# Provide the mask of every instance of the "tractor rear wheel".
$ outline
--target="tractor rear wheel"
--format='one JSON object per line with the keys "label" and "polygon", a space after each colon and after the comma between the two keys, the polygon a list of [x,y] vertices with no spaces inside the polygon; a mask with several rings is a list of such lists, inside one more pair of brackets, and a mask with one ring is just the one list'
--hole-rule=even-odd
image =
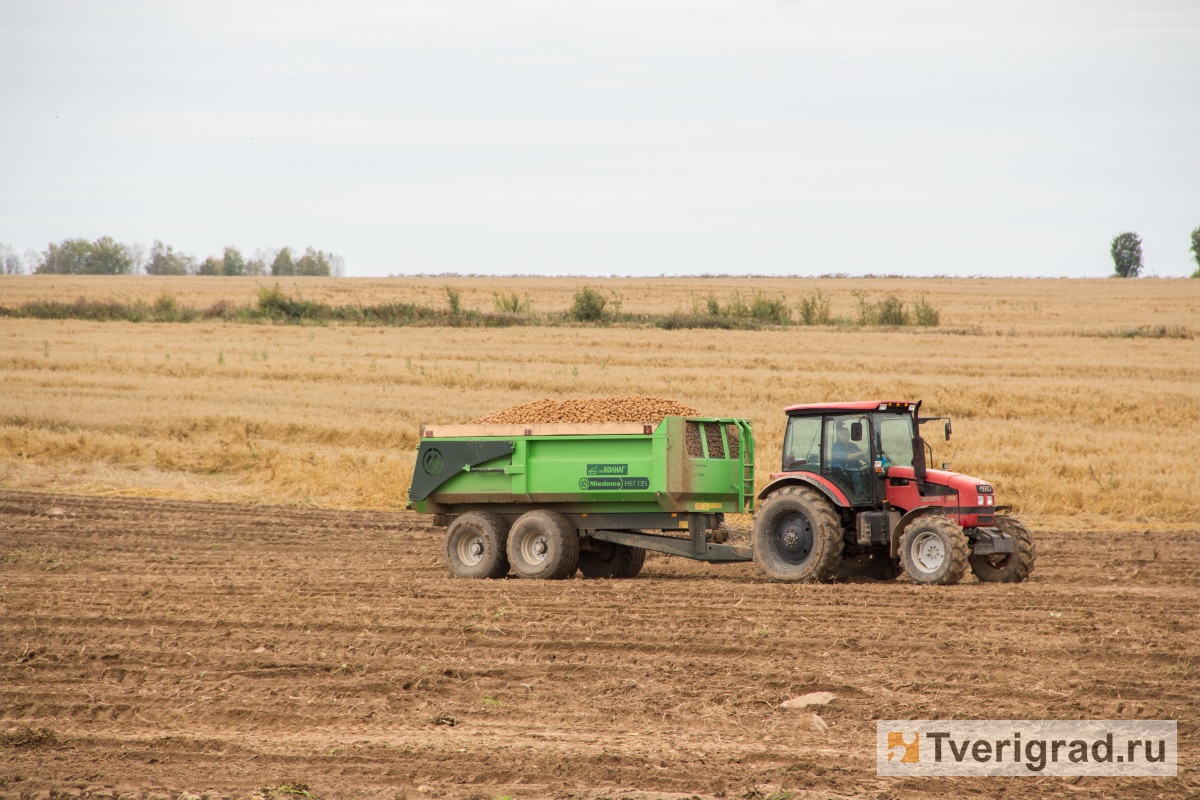
{"label": "tractor rear wheel", "polygon": [[971,555],[969,559],[970,567],[978,579],[983,582],[993,582],[1016,583],[1025,581],[1034,568],[1037,556],[1036,546],[1028,529],[1020,522],[1014,518],[998,514],[995,519],[995,526],[1010,536],[1015,552],[1006,554],[980,555]]}
{"label": "tractor rear wheel", "polygon": [[578,564],[579,569],[585,578],[592,579],[608,578],[613,579],[623,579],[632,578],[639,574],[646,560],[646,551],[640,548],[596,540],[592,540],[592,550],[580,552]]}
{"label": "tractor rear wheel", "polygon": [[567,518],[555,512],[544,510],[529,511],[517,519],[509,532],[507,546],[508,561],[513,569],[520,577],[557,580],[570,577],[576,570],[579,558],[579,538],[577,530]]}
{"label": "tractor rear wheel", "polygon": [[510,569],[506,551],[507,524],[499,515],[476,511],[459,515],[449,526],[445,540],[446,559],[451,575],[458,578],[495,579],[505,577]]}
{"label": "tractor rear wheel", "polygon": [[843,534],[833,507],[825,498],[815,491],[804,487],[788,486],[777,491],[764,500],[755,516],[752,538],[754,559],[769,580],[784,582],[808,582],[829,581],[835,577],[843,547]]}
{"label": "tractor rear wheel", "polygon": [[905,571],[914,582],[921,584],[950,585],[957,584],[964,576],[968,565],[969,543],[963,530],[957,523],[940,514],[928,514],[915,520],[905,529],[900,542],[901,561]]}

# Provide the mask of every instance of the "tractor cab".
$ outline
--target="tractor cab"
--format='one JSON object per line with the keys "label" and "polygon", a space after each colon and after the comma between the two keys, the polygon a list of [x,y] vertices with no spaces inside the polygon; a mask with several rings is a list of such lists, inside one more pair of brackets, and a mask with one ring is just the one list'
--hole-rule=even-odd
{"label": "tractor cab", "polygon": [[782,473],[809,473],[823,484],[839,505],[849,510],[886,509],[905,512],[918,507],[940,507],[965,528],[993,525],[994,495],[991,485],[969,476],[927,467],[927,457],[932,459],[932,450],[920,435],[921,424],[943,420],[946,440],[951,436],[951,423],[945,418],[926,418],[919,416],[920,401],[865,401],[861,402],[798,405],[785,409],[789,417],[783,448]]}

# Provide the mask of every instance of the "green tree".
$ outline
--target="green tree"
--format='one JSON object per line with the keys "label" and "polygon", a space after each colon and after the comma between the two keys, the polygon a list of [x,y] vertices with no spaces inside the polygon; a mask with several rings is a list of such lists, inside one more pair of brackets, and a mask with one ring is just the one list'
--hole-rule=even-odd
{"label": "green tree", "polygon": [[1142,260],[1142,242],[1135,232],[1125,232],[1115,237],[1111,244],[1111,251],[1116,275],[1120,277],[1137,277],[1143,267]]}
{"label": "green tree", "polygon": [[1191,277],[1196,278],[1200,278],[1200,225],[1191,231],[1191,250],[1194,259],[1197,263],[1197,268]]}
{"label": "green tree", "polygon": [[247,266],[245,259],[237,248],[232,246],[225,247],[222,262],[222,274],[229,276],[241,276],[246,274]]}
{"label": "green tree", "polygon": [[84,239],[65,239],[58,244],[50,243],[47,248],[40,256],[40,261],[35,270],[38,274],[84,274],[92,251],[91,243]]}
{"label": "green tree", "polygon": [[210,256],[200,263],[197,274],[203,276],[218,276],[223,274],[223,261],[214,256]]}
{"label": "green tree", "polygon": [[165,244],[160,240],[155,240],[151,248],[149,257],[146,264],[146,274],[158,276],[179,275],[187,275],[193,273],[196,269],[196,263],[194,258],[186,254],[174,252],[173,247]]}
{"label": "green tree", "polygon": [[293,259],[291,251],[289,247],[283,247],[277,252],[272,261],[271,266],[271,276],[293,276],[297,274],[296,265]]}
{"label": "green tree", "polygon": [[135,260],[129,247],[106,236],[98,239],[92,243],[90,256],[87,261],[86,274],[114,275],[129,274],[133,271]]}
{"label": "green tree", "polygon": [[330,255],[310,247],[306,248],[305,254],[295,262],[295,274],[303,276],[331,276],[331,270]]}

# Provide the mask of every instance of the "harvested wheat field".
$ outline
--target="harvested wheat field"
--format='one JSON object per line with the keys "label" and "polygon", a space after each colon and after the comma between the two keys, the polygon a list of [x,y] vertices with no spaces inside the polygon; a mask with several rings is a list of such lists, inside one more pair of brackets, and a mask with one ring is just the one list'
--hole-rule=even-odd
{"label": "harvested wheat field", "polygon": [[[109,498],[83,498],[0,492],[5,581],[0,593],[0,797],[287,797],[293,788],[321,798],[573,798],[628,797],[779,798],[976,796],[1153,798],[1196,796],[1199,675],[1200,557],[1194,533],[1040,531],[1040,567],[1029,583],[918,587],[904,582],[803,586],[765,583],[751,565],[712,566],[653,556],[639,579],[620,581],[451,581],[440,558],[441,532],[410,512],[352,512]],[[1179,720],[1180,774],[1178,778],[876,778],[874,761],[875,719],[942,718],[1146,718]],[[812,690],[834,693],[815,726],[810,712],[780,708],[787,699]]]}
{"label": "harvested wheat field", "polygon": [[[812,285],[838,298],[856,291],[946,298],[940,328],[773,327],[762,330],[668,330],[630,326],[477,328],[254,325],[218,322],[140,323],[0,318],[0,486],[6,488],[381,509],[402,509],[421,423],[464,423],[527,402],[643,394],[670,399],[705,414],[751,418],[756,431],[759,487],[779,462],[786,405],[854,399],[924,399],[924,413],[954,417],[954,440],[931,438],[937,463],[989,479],[1027,522],[1066,529],[1195,528],[1200,517],[1191,472],[1200,424],[1200,281],[876,280],[714,281],[648,281],[640,294],[635,281],[593,282],[605,292],[621,290],[627,302],[716,291],[791,291],[795,300]],[[109,278],[103,281],[50,276],[0,276],[0,299],[89,289],[95,297],[193,286],[208,292],[209,279]],[[316,280],[304,290],[342,291],[342,302],[395,300],[391,281]],[[248,302],[262,279],[210,279]],[[515,279],[476,280],[474,293],[486,298]],[[408,290],[441,291],[439,279],[407,279]],[[1118,336],[1162,325],[1171,336]],[[565,297],[579,282],[545,281]],[[834,302],[833,314],[851,313],[848,299]]]}
{"label": "harvested wheat field", "polygon": [[[621,299],[625,311],[672,312],[713,295],[786,294],[791,305],[819,289],[838,315],[851,314],[856,294],[924,297],[941,311],[940,327],[769,326],[759,330],[669,330],[637,325],[528,325],[504,329],[0,319],[0,797],[269,797],[620,798],[1031,797],[1181,797],[1198,795],[1200,512],[1195,493],[1200,402],[1200,280],[538,280],[529,297],[536,311],[561,311],[584,282]],[[653,555],[637,580],[450,581],[442,557],[442,531],[403,508],[421,423],[616,415],[683,410],[753,419],[760,489],[779,464],[785,405],[853,399],[924,399],[924,413],[954,418],[952,442],[928,432],[937,462],[986,479],[1035,533],[1039,564],[1028,583],[918,587],[906,581],[807,586],[768,584],[753,565],[713,566]],[[874,770],[877,718],[1178,719],[1181,774],[1170,779],[879,779]],[[173,297],[189,305],[252,303],[262,279],[0,278],[0,307],[41,299]],[[436,279],[292,281],[286,289],[333,303],[444,302],[446,283],[458,287],[467,308],[488,308],[497,292],[525,292],[530,280]],[[797,694],[824,689],[837,698],[818,712],[829,729],[779,705]]]}

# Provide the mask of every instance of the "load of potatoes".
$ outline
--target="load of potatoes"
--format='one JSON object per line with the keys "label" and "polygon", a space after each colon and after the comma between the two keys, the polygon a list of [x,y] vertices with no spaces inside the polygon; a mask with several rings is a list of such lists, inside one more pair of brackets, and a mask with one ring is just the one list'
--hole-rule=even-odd
{"label": "load of potatoes", "polygon": [[695,416],[699,413],[694,409],[670,399],[635,395],[600,398],[582,398],[559,400],[546,399],[520,405],[496,412],[475,420],[474,424],[525,424],[630,422],[646,422],[657,423],[667,416]]}

